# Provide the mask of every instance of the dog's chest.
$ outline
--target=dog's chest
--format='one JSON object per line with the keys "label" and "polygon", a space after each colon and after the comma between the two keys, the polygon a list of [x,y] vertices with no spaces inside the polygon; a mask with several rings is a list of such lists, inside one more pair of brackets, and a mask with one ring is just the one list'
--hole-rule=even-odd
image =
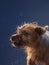
{"label": "dog's chest", "polygon": [[27,55],[27,60],[31,59],[34,60],[35,58],[36,53],[34,52],[36,52],[35,49],[27,47],[26,51]]}

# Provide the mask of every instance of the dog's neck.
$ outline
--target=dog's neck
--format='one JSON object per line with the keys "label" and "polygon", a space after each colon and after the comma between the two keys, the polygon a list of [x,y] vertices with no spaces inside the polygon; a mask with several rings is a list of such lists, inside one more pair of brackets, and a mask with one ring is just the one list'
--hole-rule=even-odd
{"label": "dog's neck", "polygon": [[[35,58],[35,53],[36,55],[35,51],[36,52],[34,48],[28,47],[26,47],[27,59],[28,61],[29,59],[30,61],[31,57],[33,61]],[[32,58],[32,57],[33,57],[34,58]]]}

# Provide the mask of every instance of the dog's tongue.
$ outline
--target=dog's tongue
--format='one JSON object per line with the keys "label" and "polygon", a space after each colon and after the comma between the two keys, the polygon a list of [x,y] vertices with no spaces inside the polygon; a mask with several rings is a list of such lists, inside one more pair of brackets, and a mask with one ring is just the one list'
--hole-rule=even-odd
{"label": "dog's tongue", "polygon": [[49,31],[46,31],[42,36],[44,41],[45,41],[46,44],[49,44]]}

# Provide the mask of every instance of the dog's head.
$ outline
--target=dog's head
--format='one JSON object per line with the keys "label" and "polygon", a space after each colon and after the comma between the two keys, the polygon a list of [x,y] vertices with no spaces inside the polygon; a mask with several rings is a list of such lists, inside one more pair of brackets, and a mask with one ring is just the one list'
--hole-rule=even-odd
{"label": "dog's head", "polygon": [[12,43],[13,46],[15,47],[22,48],[23,47],[24,48],[26,46],[34,46],[36,41],[40,38],[45,31],[45,28],[38,25],[38,23],[34,22],[30,23],[27,23],[17,28],[17,33],[12,35],[10,39]]}

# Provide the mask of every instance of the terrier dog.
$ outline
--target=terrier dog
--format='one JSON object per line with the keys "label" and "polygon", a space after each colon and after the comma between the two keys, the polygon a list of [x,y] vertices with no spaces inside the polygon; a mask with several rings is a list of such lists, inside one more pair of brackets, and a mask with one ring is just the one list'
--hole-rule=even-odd
{"label": "terrier dog", "polygon": [[24,48],[26,50],[27,56],[27,65],[35,65],[39,64],[44,65],[49,65],[49,35],[48,26],[47,25],[45,26],[40,26],[37,22],[33,22],[31,23],[27,23],[17,28],[17,33],[12,35],[10,39],[12,43],[12,46],[19,48]]}

